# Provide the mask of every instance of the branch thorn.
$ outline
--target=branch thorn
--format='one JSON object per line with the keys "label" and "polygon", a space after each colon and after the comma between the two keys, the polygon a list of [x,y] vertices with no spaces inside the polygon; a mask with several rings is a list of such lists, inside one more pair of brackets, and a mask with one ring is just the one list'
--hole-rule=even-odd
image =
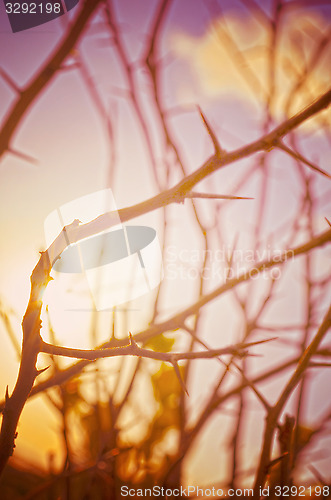
{"label": "branch thorn", "polygon": [[177,361],[173,360],[171,362],[173,366],[177,377],[181,386],[181,387],[185,393],[189,396],[189,394],[183,379],[180,373],[179,367]]}
{"label": "branch thorn", "polygon": [[51,365],[47,365],[49,366],[43,368],[39,370],[37,370],[37,375],[35,376],[38,376],[42,374],[44,372],[49,369]]}
{"label": "branch thorn", "polygon": [[5,405],[6,405],[10,398],[9,393],[9,388],[7,384],[6,388],[5,399]]}
{"label": "branch thorn", "polygon": [[224,151],[221,147],[215,133],[214,132],[211,126],[202,111],[200,107],[198,105],[198,109],[201,117],[203,121],[209,135],[213,143],[215,151],[215,154],[219,156],[220,154],[224,152]]}
{"label": "branch thorn", "polygon": [[133,346],[139,349],[139,347],[135,340],[134,339],[131,332],[129,332],[130,346]]}

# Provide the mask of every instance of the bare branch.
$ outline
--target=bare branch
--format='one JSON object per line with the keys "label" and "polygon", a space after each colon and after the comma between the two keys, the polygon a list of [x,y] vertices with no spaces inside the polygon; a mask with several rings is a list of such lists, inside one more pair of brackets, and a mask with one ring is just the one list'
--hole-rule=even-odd
{"label": "bare branch", "polygon": [[241,343],[218,349],[209,349],[205,351],[200,351],[180,353],[162,353],[139,347],[130,333],[130,344],[123,347],[108,348],[87,350],[57,346],[41,341],[40,347],[40,351],[49,354],[93,361],[97,359],[121,356],[134,356],[147,358],[175,364],[180,360],[199,359],[207,359],[230,354],[241,357],[248,354],[244,352],[247,348],[277,339],[275,337],[259,341],[248,343]]}
{"label": "bare branch", "polygon": [[331,306],[330,306],[318,331],[309,346],[302,355],[299,361],[296,369],[283,390],[282,393],[277,402],[267,415],[266,422],[263,447],[261,453],[260,461],[254,487],[256,498],[258,497],[259,488],[264,484],[266,475],[266,466],[269,462],[271,448],[275,427],[280,414],[288,398],[295,388],[309,365],[312,357],[316,352],[321,341],[330,328],[331,326]]}
{"label": "bare branch", "polygon": [[26,113],[28,109],[41,92],[51,80],[59,69],[67,56],[73,48],[85,28],[87,22],[102,0],[90,0],[83,3],[83,7],[76,18],[75,22],[71,25],[67,35],[61,44],[52,56],[33,80],[26,88],[21,90],[20,94],[18,99],[10,110],[1,131],[0,138],[0,158],[9,147],[12,137],[16,129]]}
{"label": "bare branch", "polygon": [[[260,139],[250,144],[232,152],[224,153],[221,158],[214,155],[205,162],[198,170],[187,176],[175,186],[153,197],[133,206],[121,209],[116,212],[110,212],[101,215],[89,223],[74,226],[70,228],[71,235],[70,242],[75,243],[83,239],[103,231],[111,227],[117,223],[119,216],[122,223],[134,218],[175,202],[181,202],[197,183],[220,168],[259,151],[272,148],[277,145],[281,137],[321,110],[329,106],[331,99],[331,89],[319,99],[303,111],[286,121],[271,132]],[[65,250],[66,246],[61,233],[48,250],[52,264],[58,259],[61,253]]]}

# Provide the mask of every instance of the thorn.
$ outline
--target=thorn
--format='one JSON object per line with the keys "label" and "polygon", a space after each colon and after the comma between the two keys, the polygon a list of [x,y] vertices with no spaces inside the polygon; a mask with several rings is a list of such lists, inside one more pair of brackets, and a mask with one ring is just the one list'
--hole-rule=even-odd
{"label": "thorn", "polygon": [[[246,343],[244,343],[242,344],[242,348],[250,347],[252,346],[261,344],[273,341],[278,340],[279,337],[278,337],[274,336],[276,337],[271,337],[267,339],[263,339],[263,340]],[[240,343],[239,346],[240,348]]]}
{"label": "thorn", "polygon": [[286,452],[283,453],[283,454],[269,462],[269,464],[267,466],[268,471],[284,459],[289,453],[288,451]]}
{"label": "thorn", "polygon": [[177,377],[181,386],[181,387],[185,393],[189,396],[189,394],[184,382],[181,376],[179,368],[177,361],[171,361],[171,362],[173,366]]}
{"label": "thorn", "polygon": [[221,199],[228,200],[251,200],[255,198],[250,197],[244,197],[232,195],[212,194],[196,192],[191,191],[184,196],[187,198],[195,198],[212,199],[223,200]]}
{"label": "thorn", "polygon": [[198,109],[202,119],[214,145],[215,153],[219,155],[225,151],[221,148],[221,147],[215,133],[214,132],[211,126],[204,115],[200,107],[198,105]]}
{"label": "thorn", "polygon": [[328,218],[325,217],[326,222],[328,223],[331,228],[331,223],[328,219]]}
{"label": "thorn", "polygon": [[5,407],[10,398],[9,393],[9,388],[7,384],[6,388],[5,399]]}
{"label": "thorn", "polygon": [[49,369],[51,365],[48,365],[48,366],[39,370],[37,370],[37,375],[35,376],[38,376],[42,374],[44,372]]}
{"label": "thorn", "polygon": [[139,347],[135,340],[134,339],[131,332],[129,332],[129,335],[130,345],[133,346],[137,347],[139,350]]}
{"label": "thorn", "polygon": [[36,165],[39,163],[37,159],[31,156],[19,151],[15,149],[10,147],[9,149],[8,147],[8,152],[15,156],[24,160],[28,162],[29,163]]}
{"label": "thorn", "polygon": [[274,145],[278,147],[293,157],[297,160],[303,163],[308,166],[315,171],[319,172],[319,173],[328,178],[331,179],[331,175],[330,174],[311,162],[300,154],[294,150],[293,150],[285,145],[285,144],[282,140],[278,140]]}
{"label": "thorn", "polygon": [[9,87],[10,87],[18,94],[22,93],[21,92],[20,88],[17,85],[15,81],[11,78],[9,74],[8,74],[2,69],[0,69],[0,74],[5,82],[7,83]]}
{"label": "thorn", "polygon": [[317,470],[313,465],[309,465],[308,467],[316,477],[318,480],[323,486],[327,486],[327,482],[324,478]]}

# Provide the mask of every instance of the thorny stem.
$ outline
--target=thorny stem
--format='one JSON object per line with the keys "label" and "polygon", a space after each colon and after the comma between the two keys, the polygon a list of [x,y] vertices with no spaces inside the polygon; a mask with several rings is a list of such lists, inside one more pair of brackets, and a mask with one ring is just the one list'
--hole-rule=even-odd
{"label": "thorny stem", "polygon": [[40,317],[42,306],[42,294],[51,278],[49,275],[51,267],[47,252],[43,252],[31,276],[31,290],[29,302],[22,322],[23,332],[23,340],[21,361],[19,373],[15,387],[10,397],[7,390],[0,436],[0,475],[6,464],[8,459],[13,453],[15,446],[15,440],[17,436],[16,429],[23,408],[32,388],[38,373],[36,366],[37,357],[40,350],[41,339],[40,335],[41,321]]}
{"label": "thorny stem", "polygon": [[314,338],[299,360],[297,367],[284,389],[276,404],[271,408],[267,415],[264,436],[263,448],[262,448],[259,465],[254,488],[255,495],[255,499],[260,498],[259,493],[258,494],[260,486],[264,485],[268,468],[274,433],[279,416],[288,398],[304,374],[309,364],[312,357],[316,352],[321,341],[331,326],[331,306],[330,306],[318,331]]}
{"label": "thorny stem", "polygon": [[[40,336],[41,321],[40,317],[42,305],[42,295],[50,279],[51,263],[47,252],[43,252],[31,276],[31,292],[29,301],[23,321],[23,338],[22,359],[17,382],[11,397],[7,395],[3,412],[3,418],[0,436],[0,474],[6,464],[8,459],[12,454],[15,446],[16,430],[20,415],[38,374],[35,364],[39,352],[48,352],[52,354],[67,355],[92,360],[103,357],[107,349],[86,351],[54,346],[44,343]],[[169,330],[175,322],[182,324],[186,317],[197,312],[202,306],[234,286],[249,279],[263,270],[286,261],[289,255],[295,256],[306,252],[331,240],[331,230],[329,230],[304,245],[285,252],[282,257],[261,263],[249,272],[243,273],[240,277],[230,280],[226,283],[209,294],[205,295],[195,304],[162,325],[161,331]],[[180,359],[191,359],[195,357],[211,357],[226,353],[233,353],[233,347],[212,352],[198,353],[171,354],[170,362],[176,362]],[[164,353],[157,353],[144,349],[138,349],[136,355],[164,360]],[[134,340],[129,346],[122,348],[121,355],[132,354],[137,347]],[[136,335],[136,341],[145,340],[156,334],[152,327],[151,335]],[[269,453],[271,443],[265,445],[266,453]],[[75,220],[71,226],[75,227],[77,223]],[[53,244],[61,237],[61,233]]]}
{"label": "thorny stem", "polygon": [[[38,392],[38,386],[31,390],[38,373],[36,369],[36,362],[39,351],[56,355],[79,357],[86,360],[58,373],[53,380],[54,385],[61,377],[66,381],[73,372],[78,373],[89,361],[106,356],[133,355],[171,362],[176,370],[178,359],[210,358],[224,354],[241,355],[243,349],[255,344],[239,344],[235,346],[203,352],[173,353],[169,354],[153,352],[139,347],[133,340],[129,346],[124,346],[125,339],[110,349],[107,342],[104,348],[91,351],[66,348],[45,343],[40,336],[41,323],[42,293],[48,283],[51,266],[65,248],[61,234],[53,248],[54,251],[43,254],[31,276],[31,295],[23,321],[23,345],[20,369],[15,389],[10,397],[7,391],[5,404],[2,406],[3,420],[0,438],[0,474],[8,458],[12,453],[15,446],[16,428],[23,406],[30,395]],[[195,172],[189,176],[185,176],[176,186],[138,205],[120,210],[120,216],[123,222],[139,215],[169,204],[183,202],[185,198],[224,198],[220,194],[213,195],[193,192],[192,188],[203,179],[220,168],[257,152],[262,151],[267,152],[275,146],[316,171],[325,174],[321,169],[302,156],[286,147],[280,139],[301,123],[330,104],[331,90],[305,110],[281,125],[257,141],[229,153],[215,149],[215,153]],[[89,17],[100,3],[100,0],[90,0],[85,2],[80,14],[58,51],[28,87],[22,91],[5,74],[5,79],[18,94],[18,99],[9,113],[1,137],[0,156],[6,151],[14,151],[9,145],[18,123],[22,120],[29,106],[55,74],[78,39],[81,32]],[[311,357],[317,350],[321,330],[323,335],[330,325],[330,310],[312,343],[299,360],[298,366],[275,406],[266,410],[268,414],[264,442],[258,474],[264,474],[269,464],[273,433],[280,413],[289,396],[309,365]],[[146,339],[182,324],[184,320],[193,314],[197,314],[205,304],[265,269],[287,262],[285,257],[281,263],[272,261],[257,264],[255,274],[245,273],[203,296],[194,304],[169,320],[151,327],[135,337],[137,341]],[[88,225],[72,224],[70,230],[71,242],[76,241],[112,225],[109,213]],[[305,253],[331,240],[330,230],[294,250],[293,256]],[[156,38],[153,34],[147,62],[156,81],[156,69],[154,48]],[[270,102],[274,93],[274,59],[270,66]],[[155,28],[156,33],[166,6],[169,2],[165,0],[161,4]],[[240,395],[243,387],[250,386],[254,389],[254,384],[244,377],[242,383],[233,393]],[[193,437],[202,426],[196,427],[189,437]],[[267,372],[261,377],[265,380],[271,372]],[[160,103],[155,93],[157,106],[161,109]],[[149,138],[146,134],[147,141],[150,148]],[[280,367],[273,373],[279,373]],[[225,397],[231,396],[231,390]]]}
{"label": "thorny stem", "polygon": [[[40,258],[31,276],[31,292],[27,309],[22,322],[23,332],[23,341],[21,365],[14,390],[10,398],[7,391],[0,436],[0,475],[14,449],[17,425],[23,408],[30,393],[38,373],[36,369],[37,356],[41,349],[46,349],[47,344],[43,343],[40,336],[41,322],[40,317],[42,305],[42,294],[50,279],[51,267],[68,245],[69,241],[73,243],[92,235],[112,226],[115,222],[112,212],[98,217],[89,223],[80,225],[79,221],[75,221],[63,230],[46,252],[42,253]],[[278,144],[280,138],[309,118],[329,105],[331,101],[331,89],[304,110],[280,125],[267,135],[252,143],[229,153],[216,151],[198,170],[187,176],[172,188],[154,197],[134,206],[119,210],[118,214],[122,222],[174,202],[181,202],[197,183],[218,169],[233,162],[257,152],[271,149]],[[239,283],[246,281],[263,270],[285,261],[290,253],[285,252],[282,259],[272,260],[260,263],[249,273],[244,273],[238,278],[229,281],[212,292],[202,297],[193,305],[163,325],[167,329],[171,328],[175,320],[181,324],[187,317],[197,312],[202,306]],[[331,240],[331,229],[292,252],[291,255],[298,255],[304,253],[317,246],[322,245]],[[264,469],[266,457],[270,454],[271,439],[266,435],[257,481],[264,478],[265,473]],[[98,0],[94,0],[89,3],[91,11],[99,4]],[[44,79],[48,80],[42,72],[39,76],[41,85],[45,84]],[[79,37],[80,32],[76,30],[74,36]],[[62,56],[57,55],[56,64]],[[91,359],[98,357],[93,353]],[[57,346],[52,346],[55,351]]]}
{"label": "thorny stem", "polygon": [[[256,141],[231,152],[223,153],[216,153],[208,159],[201,167],[191,174],[185,177],[177,184],[173,187],[155,196],[133,206],[127,207],[114,212],[109,212],[104,214],[85,224],[73,224],[67,228],[67,235],[70,231],[69,239],[71,244],[83,239],[108,229],[117,223],[119,217],[122,223],[170,204],[183,202],[187,195],[191,192],[193,187],[202,180],[220,168],[258,152],[272,149],[274,147],[278,146],[280,139],[289,132],[320,111],[328,107],[331,102],[331,89],[313,103],[301,112],[284,122],[273,130]],[[56,241],[48,250],[52,263],[66,249],[68,239],[59,236]]]}
{"label": "thorny stem", "polygon": [[110,348],[87,350],[57,346],[41,341],[40,348],[40,352],[56,355],[74,358],[94,361],[94,360],[102,358],[122,356],[126,355],[142,357],[157,360],[174,364],[181,360],[204,359],[208,359],[222,355],[226,355],[230,354],[240,356],[246,355],[245,350],[249,347],[276,339],[274,338],[261,341],[248,343],[241,343],[231,346],[225,347],[218,349],[210,349],[206,351],[202,351],[179,353],[166,353],[153,351],[149,349],[142,348],[137,345],[135,341],[124,347]]}

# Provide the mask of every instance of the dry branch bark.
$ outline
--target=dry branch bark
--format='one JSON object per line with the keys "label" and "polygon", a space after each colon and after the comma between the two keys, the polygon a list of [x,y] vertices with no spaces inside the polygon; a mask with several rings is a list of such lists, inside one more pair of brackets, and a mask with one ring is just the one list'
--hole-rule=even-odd
{"label": "dry branch bark", "polygon": [[264,440],[260,458],[260,461],[256,477],[254,489],[256,499],[260,498],[259,493],[260,486],[264,485],[270,460],[270,456],[274,433],[276,428],[278,419],[283,408],[288,398],[295,388],[309,365],[311,358],[317,351],[319,345],[325,335],[331,327],[331,306],[330,306],[319,329],[314,338],[302,355],[295,371],[286,385],[276,403],[269,411],[267,415],[264,436]]}
{"label": "dry branch bark", "polygon": [[[243,282],[250,280],[252,276],[259,274],[261,271],[286,262],[288,256],[298,256],[306,253],[331,241],[331,229],[330,229],[306,243],[292,250],[287,250],[281,258],[278,254],[275,259],[261,262],[252,269],[228,281],[210,293],[204,296],[194,304],[179,313],[168,320],[150,327],[146,330],[134,336],[136,342],[143,342],[161,333],[175,329],[184,324],[186,318],[196,313],[199,309],[212,300]],[[38,339],[34,345],[34,350],[42,350],[43,346],[48,346],[40,339],[40,314],[42,303],[41,298],[37,298],[33,276],[41,275],[39,269],[43,269],[44,277],[44,281],[41,287],[38,287],[38,294],[42,293],[49,280],[50,265],[47,252],[43,252],[31,278],[31,283],[32,289],[29,304],[25,316],[26,322],[23,321],[23,329],[29,322],[29,329],[26,330],[26,336],[30,336],[30,328],[35,329],[33,337]],[[80,372],[88,363],[88,361],[82,361],[56,375],[50,386],[49,382],[40,384],[40,390],[35,390],[30,393],[35,394],[40,391],[58,384],[62,383],[72,376]],[[126,339],[121,340],[110,341],[102,345],[100,349],[104,349],[116,347],[124,347],[127,343]],[[5,413],[6,401],[0,404],[0,410]],[[48,349],[56,349],[56,345],[52,347]],[[34,380],[38,373],[34,372]],[[91,354],[92,359],[96,359]],[[26,397],[29,396],[30,390]]]}
{"label": "dry branch bark", "polygon": [[[185,177],[173,187],[155,196],[133,206],[127,207],[114,212],[108,212],[85,224],[76,224],[66,228],[69,237],[70,243],[75,243],[82,239],[89,237],[105,230],[116,224],[119,216],[122,223],[173,203],[182,203],[192,190],[195,185],[214,172],[223,167],[261,151],[270,150],[278,145],[281,138],[308,119],[329,106],[331,102],[331,89],[309,106],[299,113],[291,118],[285,121],[273,130],[256,141],[231,152],[220,151],[216,150],[214,155],[209,158],[201,167],[191,174]],[[67,240],[64,238],[60,238],[48,250],[52,263],[64,251],[67,245]]]}
{"label": "dry branch bark", "polygon": [[[23,321],[23,343],[21,365],[15,388],[11,396],[7,392],[3,413],[3,418],[0,436],[0,474],[14,450],[17,424],[25,403],[29,396],[38,373],[35,366],[38,354],[46,345],[42,341],[40,335],[41,323],[40,316],[42,305],[42,294],[50,279],[51,267],[68,245],[100,232],[116,224],[118,215],[123,222],[175,202],[182,202],[197,183],[220,168],[259,151],[269,150],[278,145],[279,141],[283,136],[320,111],[329,106],[331,99],[331,89],[305,109],[253,143],[228,153],[216,147],[215,154],[211,157],[195,172],[181,180],[178,184],[154,197],[136,205],[103,215],[86,224],[80,224],[78,220],[65,227],[47,251],[43,252],[31,276],[31,293],[27,309]],[[156,325],[136,337],[137,341],[146,339],[163,332],[184,324],[185,319],[195,314],[208,302],[264,270],[285,262],[288,257],[302,254],[331,241],[331,229],[294,250],[286,251],[281,258],[273,259],[259,263],[254,268],[227,282],[210,293],[203,296],[193,305],[162,324]],[[28,97],[20,100],[19,113],[23,116],[26,106],[38,94],[33,86]],[[57,67],[65,56],[66,50],[73,41],[66,39],[67,44],[62,44],[62,51],[56,54],[54,63]],[[98,4],[98,0],[94,0],[89,3],[89,11],[86,4],[80,15],[88,16]],[[43,70],[37,79],[38,86],[44,86],[50,79]],[[81,31],[77,28],[73,31],[77,39]],[[7,130],[15,130],[7,125]],[[56,72],[52,70],[51,76]]]}
{"label": "dry branch bark", "polygon": [[0,158],[9,149],[12,138],[18,126],[24,117],[30,106],[55,75],[70,52],[74,47],[80,36],[84,30],[87,22],[102,0],[89,0],[83,2],[83,6],[63,41],[49,60],[47,60],[43,67],[29,85],[24,89],[19,92],[19,96],[17,100],[9,111],[4,123],[0,136]]}
{"label": "dry branch bark", "polygon": [[[45,343],[40,336],[41,325],[40,318],[43,291],[48,284],[51,267],[69,243],[64,233],[69,234],[70,244],[109,228],[118,222],[118,214],[123,222],[172,203],[182,203],[186,198],[237,199],[241,197],[193,192],[194,186],[218,169],[259,152],[267,159],[269,150],[277,148],[296,159],[304,172],[303,164],[323,175],[330,176],[295,150],[288,148],[281,139],[305,121],[329,106],[331,99],[331,89],[305,109],[255,141],[229,153],[220,147],[216,136],[202,114],[206,127],[215,149],[214,154],[198,169],[189,176],[185,176],[185,170],[166,124],[158,82],[159,72],[157,40],[170,0],[161,0],[145,55],[145,59],[139,64],[147,66],[153,82],[153,95],[166,140],[166,148],[172,148],[181,167],[183,177],[174,187],[162,192],[161,182],[155,174],[160,194],[134,206],[122,209],[118,212],[104,214],[88,224],[81,224],[77,221],[66,227],[47,251],[42,254],[31,278],[31,295],[23,321],[23,347],[20,369],[15,389],[10,397],[7,390],[6,399],[0,406],[4,416],[0,437],[0,472],[14,448],[17,424],[24,405],[29,397],[62,383],[98,358],[128,355],[132,355],[166,361],[172,364],[185,391],[185,383],[180,377],[177,363],[179,359],[209,358],[223,354],[241,355],[242,350],[256,343],[244,343],[215,350],[193,351],[196,341],[202,343],[198,336],[197,327],[200,312],[205,305],[262,272],[267,269],[284,264],[288,258],[303,255],[310,256],[310,251],[331,241],[331,229],[314,238],[312,230],[309,242],[294,249],[284,252],[283,257],[257,263],[255,267],[222,284],[207,295],[200,281],[199,299],[184,310],[161,323],[154,324],[154,316],[150,327],[136,335],[128,347],[126,339],[120,340],[112,339],[97,349],[88,351],[63,347]],[[265,409],[268,418],[260,464],[256,481],[258,485],[265,480],[265,472],[270,464],[271,441],[281,410],[308,367],[312,366],[311,357],[316,351],[321,330],[323,336],[330,325],[330,312],[313,342],[314,346],[306,351],[300,359],[294,359],[265,372],[250,381],[243,367],[241,381],[236,387],[221,394],[218,386],[201,412],[198,422],[192,427],[186,426],[184,396],[180,402],[181,422],[178,463],[184,458],[199,432],[217,407],[230,397],[240,395],[248,387],[253,390]],[[77,41],[88,20],[101,1],[97,0],[84,1],[82,8],[66,38],[29,86],[21,92],[6,74],[1,75],[17,93],[17,101],[9,112],[4,128],[0,136],[0,157],[6,150],[14,152],[11,142],[17,129],[30,106],[55,75],[68,54]],[[119,30],[113,18],[112,9],[106,7],[110,29],[129,81],[130,98],[145,136],[152,164],[155,171],[155,160],[147,123],[144,118],[133,76],[135,63],[131,64],[124,51]],[[179,328],[187,330],[192,336],[192,351],[185,353],[160,353],[139,347],[134,341],[143,342],[164,332]],[[52,355],[75,357],[85,359],[62,371],[57,372],[46,381],[34,386],[37,375],[36,362],[39,351]],[[294,365],[298,366],[275,406],[271,407],[255,386],[256,383],[278,374]],[[266,120],[264,131],[269,130],[272,104],[276,93],[275,66],[276,44],[272,42],[269,63],[269,96],[266,105]],[[240,445],[237,426],[242,418],[242,414],[235,423],[233,439],[233,483],[235,479],[237,466],[236,448]],[[263,21],[273,29],[273,42],[277,39],[277,11],[272,22],[264,14]],[[241,62],[245,60],[226,32],[227,42],[233,45],[232,52]],[[253,322],[247,324],[247,335],[258,326],[259,313]],[[100,107],[101,116],[110,124],[99,100],[97,94],[93,94],[95,103]],[[265,208],[266,189],[261,189],[260,213]],[[207,234],[196,212],[196,217],[202,234]],[[194,328],[189,328],[187,318],[196,320]],[[92,91],[93,82],[85,75],[88,85]],[[246,406],[241,399],[241,411]],[[280,6],[282,2],[276,1],[273,5]],[[132,389],[134,376],[127,393]],[[269,169],[264,168],[265,179]],[[244,301],[238,304],[245,308]],[[262,167],[269,167],[265,161]],[[286,249],[292,244],[287,242]]]}
{"label": "dry branch bark", "polygon": [[47,252],[43,252],[31,276],[31,292],[27,308],[22,322],[23,334],[22,354],[19,373],[15,387],[10,397],[7,389],[5,403],[4,407],[2,411],[3,415],[0,437],[0,474],[1,474],[9,458],[13,453],[15,446],[15,440],[17,436],[16,429],[23,408],[33,386],[35,379],[39,373],[36,368],[37,357],[40,350],[40,345],[41,339],[40,335],[41,321],[40,317],[42,306],[42,294],[50,280],[50,275],[51,267]]}
{"label": "dry branch bark", "polygon": [[167,353],[154,351],[139,347],[133,337],[130,337],[130,342],[128,345],[121,347],[106,348],[89,350],[78,349],[58,346],[41,341],[40,348],[40,352],[54,355],[93,361],[98,359],[121,356],[135,356],[147,358],[175,364],[180,360],[207,359],[230,354],[234,356],[242,357],[247,355],[247,348],[276,339],[276,337],[260,341],[247,343],[241,343],[217,349],[210,349],[205,351],[187,352],[175,352]]}

